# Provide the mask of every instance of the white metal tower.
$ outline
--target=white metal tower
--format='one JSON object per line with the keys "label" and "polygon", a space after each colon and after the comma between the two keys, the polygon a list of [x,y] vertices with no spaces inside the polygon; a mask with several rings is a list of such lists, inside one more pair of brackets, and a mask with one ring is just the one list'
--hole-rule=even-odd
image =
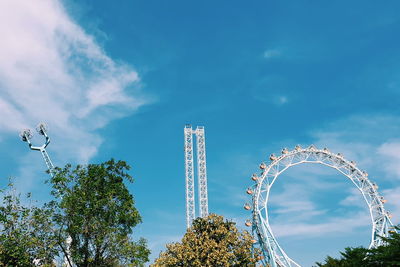
{"label": "white metal tower", "polygon": [[186,219],[187,229],[191,226],[192,222],[195,218],[195,201],[194,178],[194,170],[193,147],[193,134],[196,135],[196,145],[197,167],[197,172],[199,201],[200,217],[204,217],[208,216],[208,204],[207,181],[206,161],[205,140],[205,132],[203,126],[197,126],[196,130],[193,130],[191,125],[186,125],[184,128],[184,137],[185,167],[186,189]]}
{"label": "white metal tower", "polygon": [[187,228],[189,228],[192,222],[195,217],[195,211],[194,188],[194,174],[193,151],[193,137],[192,139],[193,133],[191,125],[186,125],[184,129],[184,138],[185,146],[184,144],[185,160],[185,167],[186,189],[186,220]]}
{"label": "white metal tower", "polygon": [[196,136],[197,150],[197,160],[198,186],[200,209],[200,217],[208,216],[208,204],[207,181],[206,163],[205,140],[205,135],[203,126],[198,126],[195,132]]}

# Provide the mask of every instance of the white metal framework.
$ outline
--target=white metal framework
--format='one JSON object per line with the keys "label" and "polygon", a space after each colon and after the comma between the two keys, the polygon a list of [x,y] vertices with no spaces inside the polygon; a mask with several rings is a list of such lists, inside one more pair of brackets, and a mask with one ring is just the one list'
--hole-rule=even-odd
{"label": "white metal framework", "polygon": [[204,217],[208,216],[208,203],[207,180],[206,162],[205,139],[205,134],[203,126],[198,126],[195,131],[196,135],[197,151],[197,163],[198,169],[197,167],[198,177],[198,186],[200,209],[200,217]]}
{"label": "white metal framework", "polygon": [[203,126],[198,126],[194,131],[191,125],[185,125],[184,130],[184,142],[185,164],[186,197],[186,224],[188,229],[196,217],[195,206],[194,172],[193,145],[193,134],[196,134],[196,141],[197,169],[198,187],[199,201],[200,217],[204,217],[208,216],[208,204],[207,181],[206,161],[205,140],[205,132]]}
{"label": "white metal framework", "polygon": [[253,174],[252,180],[256,182],[253,186],[247,189],[247,193],[252,195],[252,205],[246,203],[244,207],[247,210],[252,210],[252,220],[247,220],[246,225],[252,227],[253,235],[257,236],[258,241],[255,240],[255,246],[261,250],[262,254],[261,261],[264,266],[279,267],[301,266],[287,256],[283,249],[280,247],[272,232],[269,222],[267,205],[271,188],[278,176],[290,167],[304,163],[312,163],[321,164],[335,169],[350,179],[359,190],[366,202],[369,209],[372,223],[372,227],[371,240],[369,248],[374,248],[384,244],[384,242],[381,237],[388,237],[391,229],[393,225],[390,219],[391,215],[386,211],[383,204],[387,201],[383,197],[379,195],[377,185],[369,180],[366,172],[359,169],[353,161],[346,160],[340,153],[335,154],[326,149],[318,149],[313,145],[307,148],[303,148],[296,146],[294,150],[290,151],[283,149],[281,156],[270,155],[270,164],[260,163],[261,175]]}
{"label": "white metal framework", "polygon": [[30,130],[31,129],[26,129],[21,132],[20,136],[22,140],[23,141],[28,143],[30,149],[33,150],[40,151],[42,155],[51,176],[53,177],[54,175],[54,166],[46,150],[46,148],[50,142],[50,138],[47,134],[47,126],[43,123],[39,123],[37,127],[36,128],[37,132],[45,137],[45,143],[41,146],[33,146],[30,140],[33,136]]}
{"label": "white metal framework", "polygon": [[195,217],[195,211],[194,188],[194,174],[193,151],[193,140],[192,136],[193,136],[192,128],[190,125],[186,125],[184,129],[184,134],[185,144],[184,148],[185,156],[185,167],[186,189],[186,220],[187,228],[189,228],[191,224]]}

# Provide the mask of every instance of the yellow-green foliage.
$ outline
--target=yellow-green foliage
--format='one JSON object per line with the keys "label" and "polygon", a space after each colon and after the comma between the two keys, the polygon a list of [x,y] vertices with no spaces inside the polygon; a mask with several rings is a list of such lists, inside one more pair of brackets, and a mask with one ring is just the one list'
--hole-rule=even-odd
{"label": "yellow-green foliage", "polygon": [[211,214],[206,218],[198,218],[194,220],[191,228],[187,232],[180,243],[167,244],[167,250],[161,253],[159,257],[151,267],[174,267],[178,266],[203,267],[208,266],[216,267],[221,266],[225,267],[254,266],[256,261],[252,256],[251,252],[252,242],[252,238],[248,232],[239,232],[236,227],[234,222],[228,221],[224,221],[224,217],[215,214]]}

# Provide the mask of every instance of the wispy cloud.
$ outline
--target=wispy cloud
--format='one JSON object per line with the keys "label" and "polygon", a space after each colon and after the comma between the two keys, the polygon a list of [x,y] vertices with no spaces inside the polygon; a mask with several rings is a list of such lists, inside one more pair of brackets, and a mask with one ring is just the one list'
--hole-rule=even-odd
{"label": "wispy cloud", "polygon": [[274,58],[281,56],[281,51],[277,49],[269,49],[265,51],[264,50],[263,56],[265,59],[269,59]]}
{"label": "wispy cloud", "polygon": [[[278,237],[294,236],[299,237],[303,236],[312,237],[323,236],[331,234],[352,232],[359,228],[370,225],[371,223],[367,207],[364,203],[360,192],[357,194],[356,190],[349,190],[349,194],[342,200],[337,203],[342,213],[331,212],[336,209],[324,205],[322,209],[316,200],[316,195],[325,193],[320,191],[311,184],[316,179],[312,179],[307,183],[308,179],[304,179],[305,183],[300,183],[295,181],[284,184],[284,189],[276,194],[272,193],[269,204],[271,217],[271,227],[274,233]],[[341,209],[340,206],[346,206],[346,209]]]}
{"label": "wispy cloud", "polygon": [[278,224],[272,225],[274,230],[274,234],[278,237],[293,236],[322,236],[327,234],[340,233],[346,233],[354,231],[356,228],[361,227],[368,226],[371,222],[369,217],[367,213],[359,213],[349,217],[333,218],[327,222],[321,223],[301,223]]}
{"label": "wispy cloud", "polygon": [[400,186],[397,187],[389,189],[384,189],[382,192],[383,195],[388,202],[384,205],[390,212],[394,216],[391,221],[395,224],[399,224],[400,222]]}
{"label": "wispy cloud", "polygon": [[275,104],[279,105],[283,105],[287,103],[288,103],[288,97],[286,96],[280,95],[282,96],[275,96],[274,99]]}
{"label": "wispy cloud", "polygon": [[257,100],[265,103],[272,104],[277,106],[281,106],[289,103],[293,101],[292,87],[289,82],[289,81],[286,77],[279,75],[274,74],[270,74],[255,82],[254,88],[251,91],[253,97]]}
{"label": "wispy cloud", "polygon": [[391,142],[386,142],[379,146],[377,150],[378,154],[386,159],[383,163],[383,167],[389,175],[391,175],[395,177],[400,177],[400,142],[393,141]]}
{"label": "wispy cloud", "polygon": [[350,191],[349,195],[341,201],[340,200],[340,205],[347,206],[349,207],[354,206],[362,208],[367,208],[367,206],[362,196],[360,191],[356,188],[351,188]]}
{"label": "wispy cloud", "polygon": [[[315,143],[330,147],[332,150],[344,153],[346,158],[350,160],[355,160],[361,168],[371,173],[370,178],[380,186],[380,193],[389,201],[384,206],[394,215],[393,222],[400,223],[400,186],[398,186],[398,181],[400,177],[400,144],[397,138],[400,131],[400,118],[395,116],[385,115],[370,115],[368,116],[352,116],[332,123],[314,133]],[[357,194],[359,194],[358,190],[354,189],[350,195],[342,201],[343,205],[352,203]]]}
{"label": "wispy cloud", "polygon": [[28,1],[0,1],[0,33],[2,40],[0,51],[0,118],[0,135],[14,135],[23,128],[30,127],[41,121],[45,121],[49,124],[54,143],[51,148],[58,152],[57,157],[66,160],[86,161],[96,154],[98,148],[103,140],[96,130],[103,127],[112,120],[130,114],[149,101],[140,91],[138,73],[129,66],[115,61],[107,55],[91,36],[72,20],[58,0]]}
{"label": "wispy cloud", "polygon": [[321,147],[326,146],[335,152],[342,152],[347,159],[356,161],[361,168],[368,169],[368,172],[383,174],[387,180],[392,180],[400,177],[400,171],[398,167],[400,164],[400,147],[399,143],[396,139],[400,130],[400,117],[385,115],[372,115],[362,116],[353,116],[332,122],[311,133],[315,144]]}
{"label": "wispy cloud", "polygon": [[262,95],[258,94],[253,97],[259,101],[266,103],[272,104],[276,106],[282,106],[289,103],[289,99],[288,96],[276,94],[270,94]]}
{"label": "wispy cloud", "polygon": [[298,183],[286,183],[283,190],[278,194],[273,194],[273,191],[271,190],[272,195],[269,202],[270,206],[274,207],[273,213],[277,215],[277,220],[286,221],[290,220],[291,221],[295,220],[298,221],[307,218],[309,219],[315,216],[320,215],[325,213],[326,211],[318,209],[314,202],[311,200],[310,193],[307,189],[306,185]]}

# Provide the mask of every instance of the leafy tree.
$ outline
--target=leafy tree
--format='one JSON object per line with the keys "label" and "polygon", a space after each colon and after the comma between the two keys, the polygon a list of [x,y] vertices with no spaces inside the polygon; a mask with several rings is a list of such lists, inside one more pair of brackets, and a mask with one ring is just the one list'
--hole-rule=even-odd
{"label": "leafy tree", "polygon": [[386,246],[382,246],[369,250],[368,258],[371,263],[371,266],[380,266],[384,267],[389,266],[400,266],[400,226],[396,226],[397,231],[392,231],[390,237],[382,239],[386,242]]}
{"label": "leafy tree", "polygon": [[341,258],[340,259],[336,259],[329,256],[325,259],[325,263],[317,263],[316,262],[317,266],[324,267],[354,267],[367,266],[368,262],[367,257],[366,259],[368,250],[362,247],[352,248],[347,247],[349,248],[345,248],[345,251],[340,253],[341,254]]}
{"label": "leafy tree", "polygon": [[[3,204],[0,208],[0,266],[33,266],[37,265],[44,266],[54,266],[54,260],[58,255],[57,244],[57,240],[53,234],[52,210],[46,206],[42,208],[34,207],[28,207],[21,204],[20,195],[16,194],[12,184],[10,182],[8,191],[4,192]],[[30,199],[30,194],[27,198]]]}
{"label": "leafy tree", "polygon": [[[133,182],[132,178],[127,172],[131,167],[124,161],[117,161],[112,160],[99,164],[91,164],[84,166],[78,165],[75,169],[68,164],[62,169],[57,167],[56,174],[51,180],[53,188],[52,194],[59,199],[58,208],[55,212],[55,219],[64,235],[64,241],[68,236],[72,239],[69,247],[70,253],[69,261],[79,267],[100,266],[142,266],[148,259],[149,253],[144,238],[137,241],[132,241],[132,228],[142,221],[139,213],[135,207],[133,198],[124,183],[125,180]],[[65,245],[62,250],[67,251]]]}
{"label": "leafy tree", "polygon": [[342,260],[334,258],[330,256],[327,256],[325,260],[325,263],[320,263],[316,262],[317,266],[322,267],[322,266],[327,267],[343,267],[343,265]]}
{"label": "leafy tree", "polygon": [[167,245],[167,251],[160,253],[159,257],[152,266],[155,267],[171,267],[180,266],[187,267],[203,267],[207,266],[214,267],[232,267],[255,266],[256,260],[252,257],[251,250],[252,245],[251,238],[248,232],[239,232],[236,227],[234,222],[228,221],[224,221],[223,217],[211,213],[207,218],[198,218],[193,221],[192,227],[188,229],[186,233],[182,239],[181,243],[173,243]]}
{"label": "leafy tree", "polygon": [[356,248],[346,248],[345,252],[341,252],[341,259],[336,259],[328,256],[323,263],[315,263],[320,267],[356,267],[360,266],[371,267],[377,267],[400,266],[400,227],[396,226],[397,232],[393,230],[388,238],[381,238],[385,241],[385,245],[377,247],[378,248],[368,249],[360,247]]}

